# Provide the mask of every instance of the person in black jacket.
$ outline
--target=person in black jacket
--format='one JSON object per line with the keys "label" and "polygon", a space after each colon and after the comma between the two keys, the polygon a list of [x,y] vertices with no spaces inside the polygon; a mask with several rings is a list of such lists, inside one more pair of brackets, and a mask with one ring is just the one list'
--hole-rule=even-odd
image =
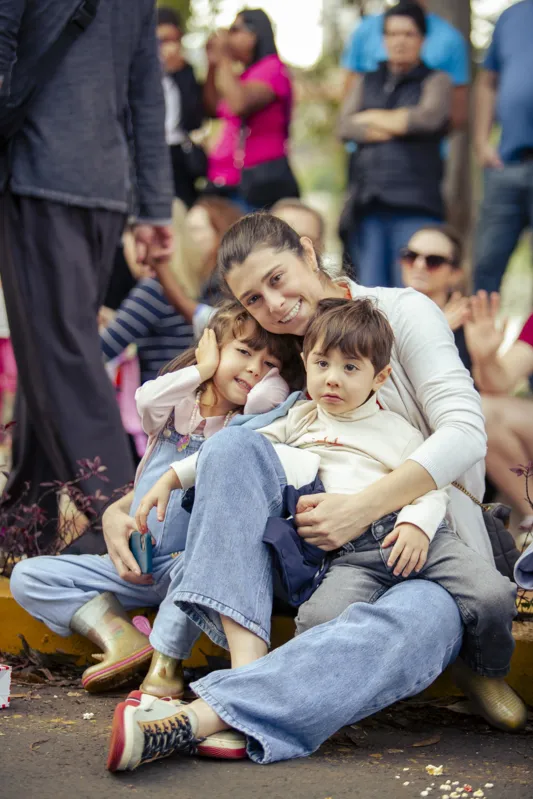
{"label": "person in black jacket", "polygon": [[365,74],[356,82],[343,108],[339,125],[339,135],[345,141],[355,141],[358,146],[354,167],[352,191],[343,219],[343,227],[348,228],[351,257],[356,266],[359,280],[365,286],[402,286],[401,274],[396,255],[417,229],[426,224],[442,221],[444,212],[441,191],[442,171],[441,144],[450,120],[452,96],[452,83],[446,73],[429,69],[421,60],[421,51],[427,29],[425,13],[417,3],[401,3],[388,10],[384,16],[385,44],[389,60],[381,63],[377,71]]}
{"label": "person in black jacket", "polygon": [[198,163],[204,161],[207,169],[207,161],[201,150],[191,143],[187,133],[201,127],[204,116],[202,90],[195,77],[192,67],[184,58],[181,43],[183,34],[181,21],[178,15],[173,9],[162,7],[157,10],[157,34],[160,45],[160,56],[165,72],[163,78],[166,112],[165,125],[166,137],[171,153],[175,192],[175,196],[191,207],[197,198],[195,179],[200,176]]}

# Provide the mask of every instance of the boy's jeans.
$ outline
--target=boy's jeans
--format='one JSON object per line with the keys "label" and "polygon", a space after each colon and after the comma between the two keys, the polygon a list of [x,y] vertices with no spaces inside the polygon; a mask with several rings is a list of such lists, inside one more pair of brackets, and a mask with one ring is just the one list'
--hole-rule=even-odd
{"label": "boy's jeans", "polygon": [[[458,655],[463,631],[457,606],[446,591],[425,581],[412,581],[395,587],[374,604],[355,603],[333,621],[302,634],[255,663],[235,670],[215,672],[192,685],[227,723],[249,735],[249,755],[261,763],[308,755],[336,730],[423,689]],[[262,538],[267,517],[279,514],[285,477],[272,445],[259,434],[241,427],[229,427],[206,441],[199,456],[195,502],[190,521],[181,583],[174,596],[179,604],[217,643],[227,646],[219,614],[223,613],[269,642],[272,601],[272,558]]]}
{"label": "boy's jeans", "polygon": [[449,592],[457,604],[466,630],[461,655],[470,668],[483,676],[503,677],[508,674],[514,646],[511,623],[516,614],[516,586],[470,548],[443,522],[430,544],[426,563],[420,573],[412,572],[409,578],[395,577],[392,568],[386,564],[393,548],[383,548],[383,540],[394,528],[398,515],[393,513],[376,522],[359,538],[345,545],[335,557],[323,582],[308,601],[301,606],[296,623],[299,633],[335,618],[354,602],[373,603],[393,586],[408,580],[423,579],[437,583]]}

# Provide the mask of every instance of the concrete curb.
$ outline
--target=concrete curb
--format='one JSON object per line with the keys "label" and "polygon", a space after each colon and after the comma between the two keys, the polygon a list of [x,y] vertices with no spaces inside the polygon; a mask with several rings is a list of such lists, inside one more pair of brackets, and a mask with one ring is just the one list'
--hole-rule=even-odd
{"label": "concrete curb", "polygon": [[[15,602],[9,590],[9,582],[7,578],[0,578],[0,652],[17,655],[23,651],[21,634],[31,647],[41,653],[63,653],[74,657],[79,665],[92,663],[90,656],[95,647],[85,639],[77,635],[67,638],[63,638],[53,633],[43,624],[34,619]],[[512,663],[512,669],[508,681],[528,705],[533,706],[533,622],[516,622],[513,626],[516,648]],[[227,656],[226,652],[212,643],[206,636],[202,634],[185,666],[198,667],[206,664],[206,655],[219,656]],[[274,616],[272,628],[272,646],[277,647],[291,638],[294,633],[294,624],[292,619],[280,616]],[[426,695],[433,697],[448,696],[459,693],[446,672],[427,690]],[[156,612],[152,609],[139,609],[129,615],[146,615],[152,622]]]}

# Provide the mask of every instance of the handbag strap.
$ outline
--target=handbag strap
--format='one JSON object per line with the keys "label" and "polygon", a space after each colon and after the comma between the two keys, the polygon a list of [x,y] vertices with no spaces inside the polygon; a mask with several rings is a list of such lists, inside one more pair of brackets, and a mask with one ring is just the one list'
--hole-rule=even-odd
{"label": "handbag strap", "polygon": [[464,494],[470,498],[475,504],[483,510],[487,510],[488,506],[479,501],[473,494],[466,489],[463,485],[456,481],[454,481],[450,484],[459,490]]}

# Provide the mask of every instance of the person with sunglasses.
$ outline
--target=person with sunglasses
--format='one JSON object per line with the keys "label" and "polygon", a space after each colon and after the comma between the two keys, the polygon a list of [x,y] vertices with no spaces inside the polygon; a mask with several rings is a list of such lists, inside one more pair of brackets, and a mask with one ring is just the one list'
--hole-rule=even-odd
{"label": "person with sunglasses", "polygon": [[[281,198],[299,197],[299,189],[287,157],[288,142],[293,102],[292,82],[287,68],[278,56],[271,21],[262,9],[246,9],[239,13],[227,32],[220,31],[207,42],[208,72],[204,90],[204,103],[209,114],[225,121],[222,133],[210,155],[208,171],[209,188],[219,192],[230,186],[248,210],[260,208],[268,209]],[[235,73],[235,63],[241,64],[245,70],[239,75]]]}
{"label": "person with sunglasses", "polygon": [[451,119],[452,85],[447,73],[429,69],[420,58],[427,31],[427,21],[423,9],[416,3],[398,3],[384,14],[384,38],[387,58],[376,71],[365,74],[354,86],[343,107],[338,128],[339,137],[346,142],[355,141],[358,147],[353,167],[352,189],[341,219],[341,226],[359,282],[366,287],[401,286],[401,275],[396,259],[398,251],[415,231],[424,225],[442,221],[444,212],[441,188],[443,169],[441,145]]}
{"label": "person with sunglasses", "polygon": [[466,343],[464,325],[469,315],[469,299],[457,289],[463,278],[462,261],[462,242],[457,233],[448,225],[432,224],[420,228],[409,240],[407,245],[400,250],[398,262],[400,266],[403,285],[407,288],[412,288],[433,300],[443,312],[452,330],[460,357],[465,367],[472,373],[472,360]]}

